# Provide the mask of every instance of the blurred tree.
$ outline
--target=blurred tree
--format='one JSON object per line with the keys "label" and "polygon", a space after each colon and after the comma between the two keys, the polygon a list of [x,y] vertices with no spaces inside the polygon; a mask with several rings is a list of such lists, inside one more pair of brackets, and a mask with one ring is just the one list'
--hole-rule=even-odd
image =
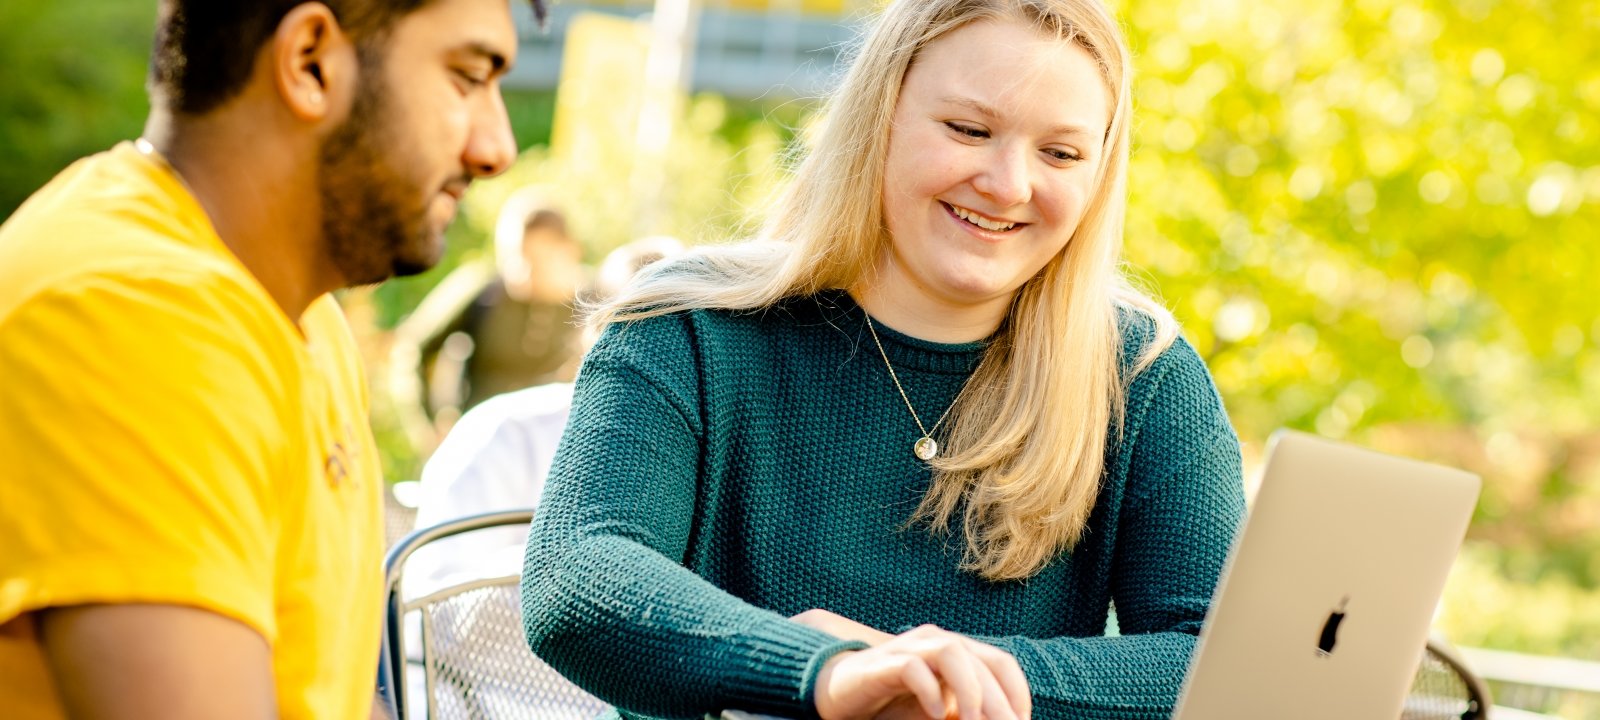
{"label": "blurred tree", "polygon": [[[699,95],[685,102],[666,161],[668,182],[676,196],[669,213],[651,233],[670,234],[690,243],[721,241],[747,234],[781,181],[782,164],[810,107],[807,103],[731,101],[715,95]],[[527,149],[514,167],[503,176],[475,184],[462,205],[461,216],[449,231],[445,260],[423,275],[387,282],[375,292],[376,318],[382,328],[393,327],[441,279],[464,260],[490,252],[495,221],[502,203],[517,189],[530,184],[549,185],[550,198],[566,210],[575,236],[584,244],[587,262],[596,262],[614,248],[636,238],[629,197],[616,189],[626,183],[625,169],[595,162],[593,158],[552,158],[544,146]],[[542,125],[548,140],[549,114]]]}
{"label": "blurred tree", "polygon": [[[0,83],[0,220],[10,215],[22,201],[73,161],[139,135],[149,108],[144,86],[158,3],[154,0],[8,0],[0,4],[0,68],[6,68],[7,79]],[[548,144],[554,92],[511,90],[504,97],[520,148]]]}
{"label": "blurred tree", "polygon": [[8,0],[0,5],[0,68],[5,68],[7,79],[0,83],[0,218],[8,216],[31,193],[74,160],[135,136],[141,131],[147,108],[143,87],[157,3],[116,0]]}
{"label": "blurred tree", "polygon": [[1591,284],[1600,264],[1600,44],[1578,40],[1600,37],[1600,3],[1572,0],[1422,0],[1182,0],[1178,3],[1134,0],[1123,6],[1138,53],[1137,121],[1128,257],[1161,290],[1211,364],[1243,436],[1257,446],[1277,426],[1288,425],[1471,468],[1488,481],[1473,534],[1502,545],[1505,571],[1530,579],[1554,572],[1592,590],[1600,581],[1600,359],[1595,351],[1600,325]]}

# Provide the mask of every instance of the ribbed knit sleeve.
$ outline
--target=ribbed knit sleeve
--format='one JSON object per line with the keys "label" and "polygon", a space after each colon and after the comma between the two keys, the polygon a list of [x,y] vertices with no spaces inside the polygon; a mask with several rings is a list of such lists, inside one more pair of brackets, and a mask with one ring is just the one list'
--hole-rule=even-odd
{"label": "ribbed knit sleeve", "polygon": [[1122,636],[1078,638],[987,637],[983,639],[1012,653],[1024,670],[1034,695],[1034,717],[1092,720],[1157,720],[1171,715],[1213,593],[1244,510],[1239,443],[1203,363],[1188,344],[1180,339],[1134,382],[1128,397],[1128,426],[1110,477],[1127,476],[1120,492],[1103,493],[1101,502],[1121,501],[1116,527],[1100,530],[1114,537],[1115,549],[1109,581]]}
{"label": "ribbed knit sleeve", "polygon": [[700,491],[704,432],[691,332],[677,315],[611,327],[586,360],[577,384],[572,414],[529,539],[522,585],[525,630],[532,650],[575,683],[623,711],[666,717],[687,717],[735,709],[799,718],[813,716],[810,684],[825,660],[841,650],[863,647],[797,624],[776,613],[753,606],[707,582],[684,566]]}

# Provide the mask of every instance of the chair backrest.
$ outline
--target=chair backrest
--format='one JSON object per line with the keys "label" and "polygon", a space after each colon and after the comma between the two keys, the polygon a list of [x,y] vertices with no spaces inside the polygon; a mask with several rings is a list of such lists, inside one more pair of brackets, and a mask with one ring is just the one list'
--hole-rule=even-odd
{"label": "chair backrest", "polygon": [[589,720],[609,707],[574,685],[532,653],[524,641],[517,576],[487,577],[461,582],[416,598],[404,598],[401,589],[406,560],[419,548],[443,538],[484,529],[529,524],[533,512],[526,510],[483,514],[454,520],[414,532],[391,548],[386,561],[387,603],[383,657],[378,684],[398,720],[467,718],[532,717],[553,720]]}
{"label": "chair backrest", "polygon": [[1458,653],[1443,638],[1429,638],[1422,661],[1418,668],[1402,714],[1402,720],[1486,720],[1490,707],[1490,695],[1484,682],[1470,671]]}
{"label": "chair backrest", "polygon": [[384,531],[385,547],[392,547],[414,530],[417,510],[401,502],[395,492],[396,485],[389,485],[384,488],[383,497]]}

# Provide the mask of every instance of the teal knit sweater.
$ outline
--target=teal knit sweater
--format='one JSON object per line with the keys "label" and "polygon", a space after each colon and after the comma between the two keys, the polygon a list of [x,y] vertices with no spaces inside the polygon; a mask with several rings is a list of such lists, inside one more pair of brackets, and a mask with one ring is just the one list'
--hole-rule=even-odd
{"label": "teal knit sweater", "polygon": [[[826,658],[857,646],[787,620],[787,616],[820,607],[891,633],[930,622],[1012,652],[1031,684],[1035,718],[1168,718],[1230,543],[1244,510],[1238,442],[1203,362],[1181,339],[1132,382],[1124,434],[1107,449],[1103,486],[1081,543],[1023,582],[990,582],[958,569],[962,539],[904,526],[930,484],[930,471],[910,450],[920,435],[866,330],[864,312],[842,291],[791,300],[762,312],[691,311],[610,327],[585,360],[577,385],[574,407],[530,535],[522,584],[525,627],[532,650],[569,678],[629,716],[689,717],[731,708],[796,718],[814,717],[810,687]],[[919,415],[932,420],[951,403],[983,355],[984,343],[945,345],[918,340],[878,325],[883,346]],[[1152,335],[1150,320],[1129,313],[1122,355],[1130,362]],[[1121,637],[1104,637],[1111,602],[1115,602]]]}

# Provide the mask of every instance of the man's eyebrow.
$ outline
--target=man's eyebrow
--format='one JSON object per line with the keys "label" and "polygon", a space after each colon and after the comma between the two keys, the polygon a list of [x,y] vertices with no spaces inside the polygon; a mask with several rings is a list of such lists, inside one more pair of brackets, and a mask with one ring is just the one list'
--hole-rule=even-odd
{"label": "man's eyebrow", "polygon": [[[942,98],[943,102],[968,108],[992,120],[1000,119],[1001,115],[999,111],[987,104],[974,98],[962,96],[949,96]],[[1077,124],[1068,123],[1055,126],[1049,129],[1049,135],[1065,135],[1093,137],[1094,133],[1084,126]]]}

